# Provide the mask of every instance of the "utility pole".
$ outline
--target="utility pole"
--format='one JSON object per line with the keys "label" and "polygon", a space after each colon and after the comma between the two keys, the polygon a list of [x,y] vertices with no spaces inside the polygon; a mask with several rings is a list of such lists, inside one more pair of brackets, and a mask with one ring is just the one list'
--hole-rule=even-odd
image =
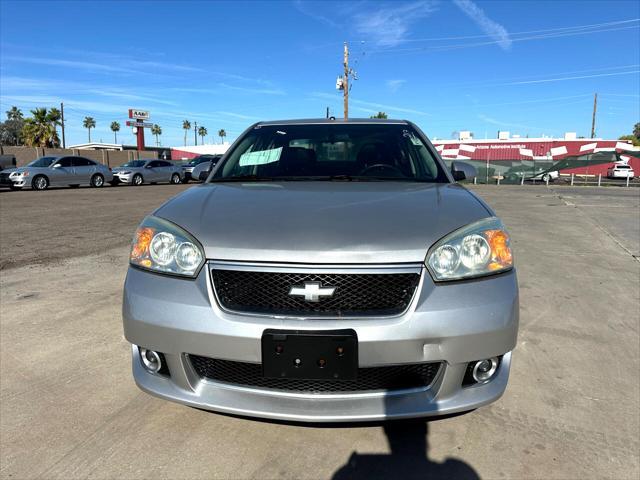
{"label": "utility pole", "polygon": [[197,122],[194,122],[194,132],[195,146],[197,146]]}
{"label": "utility pole", "polygon": [[596,120],[597,102],[597,93],[595,93],[594,96],[593,114],[592,117],[591,138],[595,138],[595,124]]}
{"label": "utility pole", "polygon": [[329,107],[326,107],[326,117],[328,120],[329,116]]}
{"label": "utility pole", "polygon": [[344,44],[344,57],[343,61],[344,65],[343,90],[344,112],[344,119],[347,120],[348,118],[348,107],[349,85],[349,74],[350,74],[348,61],[349,59],[349,55],[348,46],[346,42]]}
{"label": "utility pole", "polygon": [[61,121],[62,141],[62,149],[66,148],[65,139],[65,130],[64,111],[64,107],[62,101],[61,103]]}

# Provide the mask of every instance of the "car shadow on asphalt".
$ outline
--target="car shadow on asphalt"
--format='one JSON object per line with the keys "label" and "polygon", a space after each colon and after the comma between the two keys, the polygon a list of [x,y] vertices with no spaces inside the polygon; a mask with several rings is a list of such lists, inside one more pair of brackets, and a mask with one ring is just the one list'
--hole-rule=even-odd
{"label": "car shadow on asphalt", "polygon": [[[381,427],[387,437],[390,453],[370,454],[361,454],[354,450],[345,463],[331,475],[332,480],[365,480],[395,478],[406,480],[437,480],[441,479],[470,480],[477,480],[481,478],[472,466],[461,460],[448,457],[442,464],[428,458],[429,445],[428,440],[429,424],[471,414],[474,410],[469,411],[447,414],[429,418],[355,422],[327,422],[309,423],[296,421],[249,417],[230,413],[217,412],[216,414],[250,421],[301,428],[349,429]],[[194,409],[210,414],[210,411],[194,407]]]}
{"label": "car shadow on asphalt", "polygon": [[389,454],[362,454],[354,451],[343,466],[332,475],[332,480],[389,478],[430,480],[437,479],[475,480],[481,479],[476,471],[468,464],[461,460],[450,458],[441,463],[428,459],[428,439],[429,421],[421,420],[402,420],[383,423],[383,428],[390,450]]}

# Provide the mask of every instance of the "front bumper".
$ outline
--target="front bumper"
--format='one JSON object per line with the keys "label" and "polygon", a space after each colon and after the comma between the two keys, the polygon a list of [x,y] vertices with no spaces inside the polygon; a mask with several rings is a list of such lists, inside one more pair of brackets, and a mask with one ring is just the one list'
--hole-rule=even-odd
{"label": "front bumper", "polygon": [[133,174],[123,174],[115,172],[113,174],[113,181],[119,183],[131,183],[133,176]]}
{"label": "front bumper", "polygon": [[11,187],[23,187],[27,185],[30,178],[29,176],[25,177],[26,176],[15,176],[13,177],[4,177],[0,178],[0,186]]}
{"label": "front bumper", "polygon": [[[236,314],[222,310],[216,301],[207,264],[194,280],[185,280],[129,268],[124,290],[123,315],[125,336],[133,345],[133,373],[136,382],[141,389],[159,397],[200,408],[235,414],[285,420],[322,422],[365,421],[438,415],[469,410],[493,402],[501,396],[507,385],[512,351],[515,346],[518,327],[518,291],[515,271],[485,279],[436,285],[424,269],[420,286],[409,309],[401,315],[386,318],[330,319],[278,318]],[[352,328],[358,333],[359,367],[440,361],[443,365],[431,386],[417,389],[329,394],[305,393],[254,388],[202,379],[195,372],[187,358],[188,354],[242,362],[260,363],[261,359],[261,336],[266,328],[310,330]],[[468,362],[503,355],[498,374],[487,384],[461,387]],[[150,373],[143,368],[136,345],[164,353],[171,377]]]}

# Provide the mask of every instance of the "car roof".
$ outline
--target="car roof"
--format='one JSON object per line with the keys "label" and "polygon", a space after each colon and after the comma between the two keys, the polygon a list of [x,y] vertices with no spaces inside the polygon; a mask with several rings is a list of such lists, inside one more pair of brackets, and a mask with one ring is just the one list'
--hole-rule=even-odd
{"label": "car roof", "polygon": [[320,118],[316,119],[301,119],[281,120],[265,121],[257,122],[256,125],[264,126],[273,125],[301,125],[324,124],[401,124],[406,125],[410,123],[406,120],[384,119],[358,118],[349,119],[345,120],[341,118],[333,119]]}

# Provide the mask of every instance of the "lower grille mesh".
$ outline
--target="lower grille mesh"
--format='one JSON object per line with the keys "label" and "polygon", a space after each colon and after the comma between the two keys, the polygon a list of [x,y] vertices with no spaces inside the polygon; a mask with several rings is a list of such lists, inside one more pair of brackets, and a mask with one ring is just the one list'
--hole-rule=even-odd
{"label": "lower grille mesh", "polygon": [[396,390],[414,388],[422,388],[431,385],[438,373],[441,363],[439,362],[397,365],[378,367],[359,368],[357,380],[310,380],[300,379],[266,378],[262,376],[262,368],[260,364],[222,360],[193,355],[189,355],[190,362],[200,378],[242,386],[295,392],[318,393],[349,392],[358,392],[382,390]]}

